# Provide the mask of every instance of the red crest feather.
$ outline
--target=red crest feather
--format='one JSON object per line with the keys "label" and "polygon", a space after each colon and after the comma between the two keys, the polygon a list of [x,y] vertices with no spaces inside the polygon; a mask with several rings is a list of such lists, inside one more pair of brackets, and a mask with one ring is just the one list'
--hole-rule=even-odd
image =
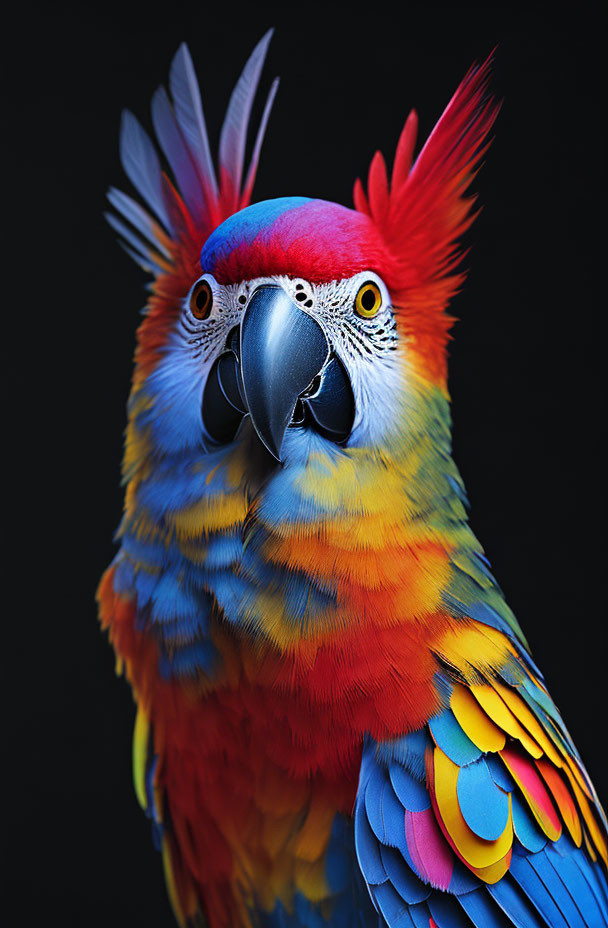
{"label": "red crest feather", "polygon": [[467,73],[412,166],[412,159],[417,133],[417,118],[414,110],[410,113],[398,143],[390,184],[383,155],[377,151],[369,169],[367,197],[359,179],[354,186],[354,203],[357,210],[370,216],[379,230],[392,259],[386,278],[402,320],[430,378],[444,384],[446,372],[446,345],[452,318],[444,313],[448,303],[463,281],[465,275],[454,271],[462,257],[457,241],[476,217],[472,209],[475,198],[465,195],[488,144],[488,136],[500,107],[488,94],[491,56],[484,64],[473,66]]}

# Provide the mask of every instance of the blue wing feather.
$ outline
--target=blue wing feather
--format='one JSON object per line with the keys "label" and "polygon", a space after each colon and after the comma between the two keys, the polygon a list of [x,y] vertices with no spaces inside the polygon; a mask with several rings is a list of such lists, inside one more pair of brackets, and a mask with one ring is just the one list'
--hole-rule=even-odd
{"label": "blue wing feather", "polygon": [[409,847],[404,823],[406,815],[427,815],[432,807],[426,778],[417,779],[394,758],[410,754],[400,738],[398,751],[369,741],[364,748],[355,813],[355,847],[359,865],[384,928],[412,924],[429,926],[429,916],[439,928],[465,928],[468,924],[484,928],[594,928],[606,925],[605,878],[583,849],[578,849],[566,834],[553,844],[539,830],[508,772],[501,773],[496,758],[487,763],[485,758],[474,760],[460,769],[458,796],[463,815],[478,834],[494,836],[504,831],[508,800],[504,787],[510,787],[515,827],[512,858],[509,871],[496,884],[484,884],[455,858],[447,893],[428,884],[416,862],[420,847]]}
{"label": "blue wing feather", "polygon": [[494,900],[517,928],[545,928],[545,922],[536,911],[515,881],[507,874],[497,883],[488,887],[488,891]]}
{"label": "blue wing feather", "polygon": [[495,840],[503,833],[508,821],[510,808],[508,795],[496,784],[483,757],[461,768],[458,777],[457,785],[458,805],[468,826],[480,837],[486,840]]}
{"label": "blue wing feather", "polygon": [[435,741],[448,757],[459,766],[464,766],[478,760],[482,755],[482,751],[471,741],[458,724],[452,710],[448,707],[429,721],[429,728]]}
{"label": "blue wing feather", "polygon": [[[472,925],[476,928],[512,928],[513,922],[511,916],[498,907],[485,888],[481,887],[474,891],[457,897],[459,903],[468,916]],[[525,928],[532,928],[532,925],[526,925]]]}

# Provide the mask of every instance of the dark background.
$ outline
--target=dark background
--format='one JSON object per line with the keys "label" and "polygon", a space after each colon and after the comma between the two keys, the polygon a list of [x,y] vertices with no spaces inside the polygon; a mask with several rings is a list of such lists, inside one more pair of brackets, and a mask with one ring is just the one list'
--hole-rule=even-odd
{"label": "dark background", "polygon": [[254,44],[270,24],[277,27],[263,79],[263,89],[277,72],[283,78],[263,151],[254,199],[300,193],[351,204],[352,184],[379,146],[390,159],[409,108],[417,107],[424,139],[470,64],[497,47],[493,88],[504,101],[493,144],[475,186],[484,210],[468,237],[470,278],[452,308],[459,319],[451,352],[455,455],[471,495],[472,522],[601,793],[605,794],[605,562],[601,438],[605,259],[598,250],[602,116],[594,40],[602,26],[581,3],[563,17],[554,5],[532,12],[403,5],[404,19],[376,2],[358,16],[352,8],[296,6],[291,14],[261,6],[246,14],[232,6],[217,14],[194,2],[188,15],[166,6],[161,13],[20,7],[21,18],[4,36],[6,150],[13,163],[4,171],[5,283],[4,293],[5,462],[14,473],[4,487],[10,518],[4,533],[14,559],[5,582],[4,657],[9,685],[5,715],[12,783],[2,800],[9,822],[9,882],[28,926],[52,914],[65,926],[172,925],[159,862],[131,787],[130,748],[133,708],[127,684],[114,678],[112,652],[97,628],[94,592],[99,576],[114,554],[112,535],[121,515],[119,467],[135,330],[144,300],[142,272],[121,252],[101,217],[107,185],[124,186],[117,145],[120,109],[127,105],[149,126],[148,103],[181,39],[188,40],[201,81],[211,139],[216,139],[231,87]]}

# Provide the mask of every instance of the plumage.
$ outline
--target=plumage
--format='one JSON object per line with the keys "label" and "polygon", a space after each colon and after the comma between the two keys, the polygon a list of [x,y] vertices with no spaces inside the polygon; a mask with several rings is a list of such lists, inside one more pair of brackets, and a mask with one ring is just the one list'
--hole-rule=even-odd
{"label": "plumage", "polygon": [[[269,30],[254,49],[232,93],[220,135],[219,150],[220,170],[228,179],[232,189],[237,195],[241,188],[247,132],[251,110],[271,36],[273,30]],[[238,208],[238,199],[229,204],[232,212]]]}
{"label": "plumage", "polygon": [[200,93],[191,57],[187,45],[182,42],[172,62],[170,72],[169,84],[178,122],[187,144],[192,158],[197,168],[206,197],[211,202],[218,196],[217,180],[210,149]]}
{"label": "plumage", "polygon": [[449,402],[446,383],[447,304],[463,281],[458,240],[474,218],[469,190],[498,111],[488,92],[490,61],[471,68],[416,158],[417,117],[412,111],[399,140],[391,172],[380,152],[372,159],[367,184],[355,182],[354,209],[310,197],[288,196],[248,205],[277,84],[272,82],[246,167],[248,125],[271,33],[267,33],[253,51],[230,98],[214,165],[193,65],[186,45],[180,46],[170,68],[169,87],[153,96],[152,121],[160,152],[133,115],[123,114],[120,142],[124,170],[144,203],[111,187],[109,221],[128,253],[155,278],[138,336],[123,467],[126,493],[117,554],[99,587],[100,616],[137,702],[132,761],[136,796],[151,822],[176,918],[180,926],[419,928],[589,926],[608,924],[606,820],[590,779],[468,521],[467,495],[451,453]]}

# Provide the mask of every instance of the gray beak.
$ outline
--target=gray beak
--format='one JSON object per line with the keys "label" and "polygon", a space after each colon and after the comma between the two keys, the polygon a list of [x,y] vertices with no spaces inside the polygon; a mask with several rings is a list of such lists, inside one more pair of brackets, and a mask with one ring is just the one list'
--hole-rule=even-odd
{"label": "gray beak", "polygon": [[273,456],[280,460],[281,448],[285,432],[293,417],[298,399],[310,388],[314,388],[313,381],[321,372],[329,357],[329,348],[326,337],[318,323],[295,303],[282,287],[275,285],[263,285],[256,290],[250,299],[241,324],[240,351],[241,372],[245,401],[258,436]]}

